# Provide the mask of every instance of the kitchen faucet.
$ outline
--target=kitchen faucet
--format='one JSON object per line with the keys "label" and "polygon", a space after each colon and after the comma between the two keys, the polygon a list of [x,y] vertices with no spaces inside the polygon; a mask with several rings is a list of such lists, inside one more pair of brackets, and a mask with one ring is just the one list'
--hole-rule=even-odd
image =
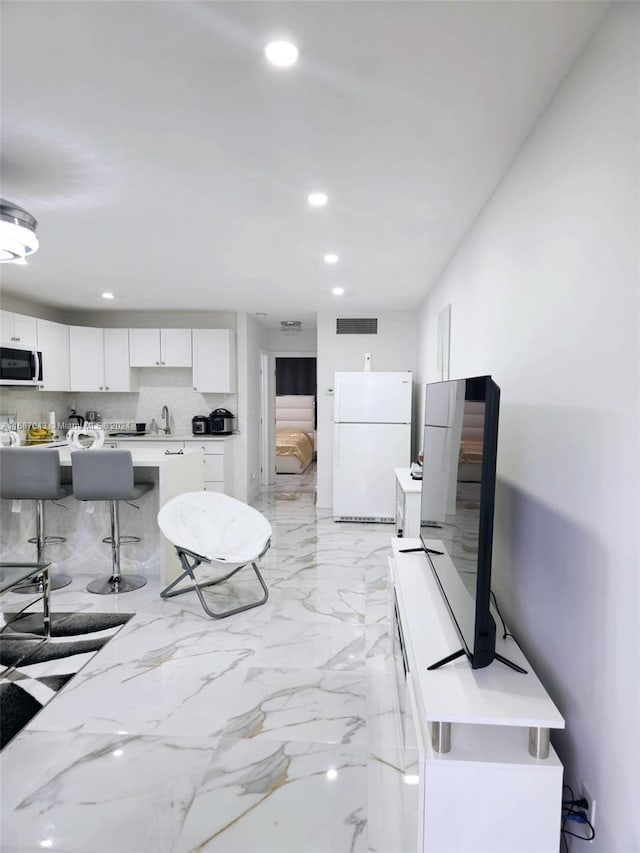
{"label": "kitchen faucet", "polygon": [[167,405],[163,405],[161,413],[161,417],[164,421],[165,425],[163,430],[165,434],[170,434],[170,427],[169,410]]}

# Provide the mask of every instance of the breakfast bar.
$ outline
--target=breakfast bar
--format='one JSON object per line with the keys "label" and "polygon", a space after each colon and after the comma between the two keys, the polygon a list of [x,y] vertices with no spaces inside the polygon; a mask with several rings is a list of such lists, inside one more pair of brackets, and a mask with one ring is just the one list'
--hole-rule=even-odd
{"label": "breakfast bar", "polygon": [[[159,575],[160,584],[166,585],[182,571],[174,548],[160,533],[156,519],[159,508],[178,494],[202,490],[204,486],[204,454],[200,448],[185,448],[175,451],[145,447],[136,447],[131,450],[135,479],[153,482],[154,488],[137,503],[124,506],[122,514],[122,534],[136,534],[142,541],[122,546],[123,569],[150,576]],[[47,559],[59,570],[64,570],[72,576],[105,573],[110,567],[110,548],[102,542],[109,532],[109,511],[107,502],[81,502],[71,496],[61,501],[50,501],[47,507],[47,534],[65,537],[65,543],[46,545]],[[1,507],[0,560],[22,562],[34,559],[35,546],[27,541],[33,536],[34,516],[30,501],[4,501]],[[64,482],[71,482],[71,449],[66,445],[58,447]]]}

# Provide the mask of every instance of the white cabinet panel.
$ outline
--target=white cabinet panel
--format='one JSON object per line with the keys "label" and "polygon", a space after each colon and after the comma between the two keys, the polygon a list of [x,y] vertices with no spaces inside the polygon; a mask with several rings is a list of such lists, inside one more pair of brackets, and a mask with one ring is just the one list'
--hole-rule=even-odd
{"label": "white cabinet panel", "polygon": [[37,318],[5,311],[0,311],[0,342],[7,344],[18,344],[24,347],[35,347],[37,338],[36,319]]}
{"label": "white cabinet panel", "polygon": [[192,333],[193,351],[193,389],[203,393],[234,393],[236,389],[236,351],[235,334],[233,330],[225,329],[194,329]]}
{"label": "white cabinet panel", "polygon": [[133,390],[129,361],[128,340],[128,329],[103,329],[104,355],[104,390],[111,391],[129,391]]}
{"label": "white cabinet panel", "polygon": [[190,367],[192,364],[192,352],[191,329],[160,329],[161,347],[161,361],[164,366],[185,367]]}
{"label": "white cabinet panel", "polygon": [[128,329],[98,329],[89,327],[69,326],[70,364],[70,391],[131,391],[137,388],[129,367],[128,344]]}
{"label": "white cabinet panel", "polygon": [[233,496],[232,474],[233,464],[233,448],[230,442],[194,441],[185,441],[185,448],[198,448],[204,450],[204,477],[206,490],[222,492]]}
{"label": "white cabinet panel", "polygon": [[163,366],[180,367],[188,367],[192,365],[191,344],[191,329],[129,329],[130,366],[135,367]]}
{"label": "white cabinet panel", "polygon": [[184,441],[158,441],[156,440],[150,441],[143,438],[138,439],[134,438],[132,439],[118,439],[118,447],[122,449],[133,450],[141,447],[154,449],[154,450],[172,453],[177,453],[184,448]]}
{"label": "white cabinet panel", "polygon": [[37,319],[37,347],[42,352],[43,368],[43,380],[42,389],[49,391],[70,391],[69,336],[69,326],[41,319]]}

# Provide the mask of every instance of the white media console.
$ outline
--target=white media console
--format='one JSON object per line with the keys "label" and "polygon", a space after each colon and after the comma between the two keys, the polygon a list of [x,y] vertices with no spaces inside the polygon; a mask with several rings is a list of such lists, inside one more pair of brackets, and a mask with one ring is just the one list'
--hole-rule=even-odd
{"label": "white media console", "polygon": [[[473,671],[465,655],[431,672],[426,668],[462,646],[425,553],[400,553],[400,549],[420,546],[419,539],[393,538],[393,556],[390,562],[394,649],[404,754],[404,772],[417,786],[417,853],[559,853],[563,767],[549,742],[549,730],[565,728],[562,717],[512,637],[503,641],[499,623],[495,650],[527,670],[527,674],[518,673],[496,660],[488,667]],[[428,544],[445,555],[432,557],[460,584],[455,594],[470,597],[439,539]]]}

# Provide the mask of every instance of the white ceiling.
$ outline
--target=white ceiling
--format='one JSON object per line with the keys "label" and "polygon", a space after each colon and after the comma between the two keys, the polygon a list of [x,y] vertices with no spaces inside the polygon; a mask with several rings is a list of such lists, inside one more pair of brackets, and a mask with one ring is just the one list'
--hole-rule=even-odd
{"label": "white ceiling", "polygon": [[[26,266],[2,264],[2,292],[53,306],[88,310],[206,310],[267,312],[266,324],[276,327],[282,319],[301,319],[312,327],[316,311],[340,309],[343,313],[416,309],[495,187],[547,103],[606,13],[607,4],[588,2],[300,2],[114,2],[2,1],[2,102],[1,195],[24,207],[39,220],[40,250]],[[265,64],[262,45],[279,35],[289,35],[301,48],[298,65],[287,72]],[[305,195],[315,188],[326,189],[330,202],[323,210],[308,207]],[[339,254],[341,263],[329,268],[321,259],[328,250]],[[104,289],[116,292],[116,301],[107,304],[99,296]],[[331,285],[341,283],[347,292],[339,299],[331,294]]]}

